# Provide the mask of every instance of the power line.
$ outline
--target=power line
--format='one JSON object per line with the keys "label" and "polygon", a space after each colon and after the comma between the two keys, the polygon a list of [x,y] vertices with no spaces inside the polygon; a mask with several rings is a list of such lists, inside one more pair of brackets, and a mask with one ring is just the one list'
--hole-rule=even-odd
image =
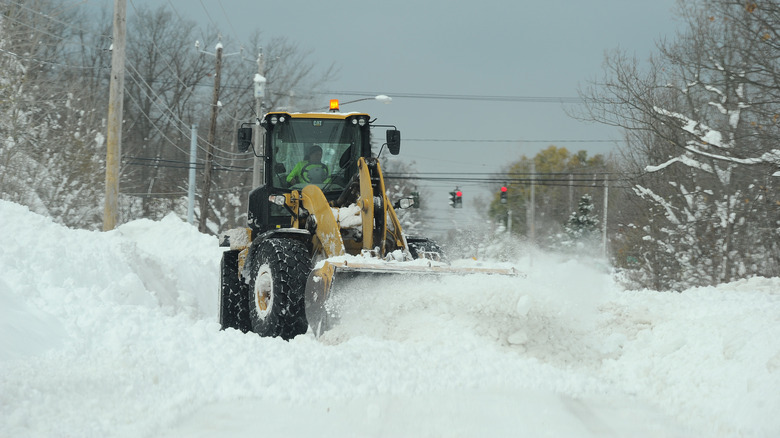
{"label": "power line", "polygon": [[[150,167],[160,167],[175,168],[188,169],[192,167],[189,161],[184,161],[167,159],[129,156],[124,156],[123,161],[131,161],[126,164]],[[216,162],[214,165],[222,170],[248,172],[246,171],[251,171],[251,167],[243,166],[226,165]],[[205,163],[199,160],[194,167],[197,169],[203,169]]]}
{"label": "power line", "polygon": [[[187,85],[178,75],[168,60],[166,56],[160,56],[160,58],[165,64],[171,72],[176,80],[186,89],[193,87]],[[163,55],[164,52],[159,48],[154,39],[150,39],[151,43],[160,55]],[[131,6],[136,14],[138,16],[138,12],[134,3],[133,0],[129,0]]]}
{"label": "power line", "polygon": [[[390,93],[394,96],[411,98],[434,99],[484,100],[495,101],[532,102],[546,103],[550,102],[573,103],[582,102],[581,98],[573,97],[525,96],[472,95],[448,94],[401,93]],[[533,140],[511,139],[442,139],[421,138],[417,139],[410,139],[406,141],[429,142],[487,143],[614,143],[617,141],[600,139],[590,140],[575,139],[565,140]],[[178,76],[169,62],[164,59],[163,61],[172,73],[174,78],[182,85],[187,88],[196,87],[205,87],[210,85],[197,83],[188,85]],[[348,91],[331,91],[312,94],[340,94],[360,96],[376,96],[376,92]],[[199,2],[213,25],[217,24],[202,1]],[[150,84],[146,82],[136,70],[138,76],[155,97],[159,97],[153,90]],[[228,150],[217,148],[222,153],[232,156],[238,155]],[[169,1],[169,6],[180,19],[181,16]],[[133,0],[129,1],[137,15],[137,10]],[[174,114],[174,119],[183,126],[188,126],[182,121],[177,119]],[[91,69],[94,67],[82,67],[70,66],[72,68]],[[54,21],[68,25],[52,17],[45,16]],[[162,52],[154,41],[152,43],[157,51]],[[221,1],[222,12],[227,16]],[[232,86],[234,88],[247,88],[244,86]],[[159,99],[154,99],[155,103],[159,106]],[[183,134],[183,128],[177,127]],[[42,15],[39,11],[32,11]],[[230,88],[231,86],[224,86],[223,88]],[[168,108],[169,112],[173,115],[172,111]],[[53,64],[64,66],[64,64]]]}
{"label": "power line", "polygon": [[[604,178],[610,175],[623,175],[615,172],[601,172],[553,172],[523,173],[489,173],[469,172],[456,174],[445,172],[385,173],[383,179],[392,180],[407,180],[437,182],[473,183],[522,184],[534,183],[540,185],[549,185],[556,183],[567,186],[571,185],[575,187],[594,187],[603,186]],[[190,163],[186,161],[128,156],[122,159],[139,161],[127,164],[152,167],[190,168]],[[251,172],[251,167],[219,164],[219,170],[243,172]],[[626,178],[612,178],[611,182],[628,179]],[[201,170],[203,163],[198,161],[196,168]],[[570,177],[574,175],[579,176],[576,178]]]}
{"label": "power line", "polygon": [[[162,103],[162,99],[131,63],[127,62],[128,76],[161,112],[174,121],[172,125],[179,133],[185,136],[189,135],[189,125],[180,119],[171,108]],[[86,67],[41,60],[33,57],[27,57],[5,50],[0,50],[4,52],[23,60],[30,60],[38,63],[75,69],[92,70],[98,67],[91,66]],[[63,42],[80,46],[88,49],[97,50],[101,49],[70,41],[66,37],[53,34],[11,17],[4,17],[31,29],[43,33]],[[85,29],[71,24],[30,8],[15,1],[14,4],[31,12],[46,18],[67,28],[78,30],[85,33],[95,34]],[[167,141],[180,151],[188,153],[178,146],[152,121],[152,117],[148,114],[144,113],[139,103],[127,92],[128,97],[135,103],[138,109],[160,134]],[[171,64],[163,56],[163,61],[172,74],[173,78],[186,88],[191,88],[195,86],[210,86],[206,84],[194,84],[189,86],[180,78]],[[215,146],[215,150],[229,156],[220,159],[232,159],[242,154],[232,152]],[[163,53],[156,42],[152,41],[154,47],[159,53]],[[129,2],[137,15],[138,11],[133,1]],[[108,35],[97,35],[102,38],[111,39]],[[177,11],[171,6],[175,14],[181,18]],[[205,151],[204,147],[198,146],[200,150]],[[199,140],[207,141],[199,136]],[[201,4],[205,10],[205,5]],[[213,19],[209,16],[213,24]],[[160,81],[150,81],[155,83]]]}
{"label": "power line", "polygon": [[[128,75],[150,101],[155,106],[164,114],[168,113],[167,117],[175,121],[172,125],[181,134],[186,137],[190,135],[189,130],[181,127],[182,126],[187,127],[188,125],[178,117],[172,109],[166,105],[162,103],[162,99],[148,83],[143,79],[141,73],[128,61],[128,68],[133,70],[138,79],[135,78],[133,74]],[[150,122],[157,131],[180,151],[186,154],[190,153],[184,150],[168,139],[162,129],[156,126],[149,115],[145,113],[138,102],[128,92],[128,95],[136,104],[139,110]],[[230,160],[232,156],[240,159],[244,159],[241,153],[236,153],[214,146],[214,150],[230,156],[229,157],[219,156],[220,159]],[[202,142],[208,142],[199,134],[198,139]],[[198,149],[205,152],[206,148],[198,145]],[[143,85],[139,81],[143,82]]]}
{"label": "power line", "polygon": [[215,20],[212,17],[208,10],[205,6],[202,0],[199,0],[200,3],[209,20],[216,29],[219,29],[219,27]]}
{"label": "power line", "polygon": [[[103,48],[90,46],[71,40],[71,37],[64,35],[56,35],[42,28],[34,26],[9,15],[5,15],[1,18],[5,20],[9,20],[30,29],[35,32],[51,37],[55,40],[60,42],[64,45],[76,46],[87,49],[98,51],[104,50]],[[64,27],[62,28],[72,29],[86,33],[93,34],[93,33],[84,29],[62,21],[56,18],[30,8],[18,2],[14,2],[13,4],[32,13],[47,19]],[[20,59],[34,61],[41,64],[64,67],[74,69],[92,69],[96,67],[87,67],[42,60],[33,56],[22,55],[6,50],[2,51]],[[56,48],[55,44],[50,44],[38,42],[38,47],[45,46]],[[109,36],[101,34],[97,37],[112,40]]]}
{"label": "power line", "polygon": [[[187,190],[179,190],[181,191],[165,192],[139,192],[135,193],[131,192],[123,192],[122,195],[138,197],[165,198],[184,196],[188,194]],[[248,187],[231,187],[233,188],[221,189],[213,189],[212,192],[223,193],[232,193],[238,191],[242,192],[252,190]]]}
{"label": "power line", "polygon": [[43,60],[33,57],[20,55],[16,53],[6,50],[0,48],[0,52],[8,54],[17,58],[18,59],[28,61],[33,61],[36,63],[43,65],[47,65],[79,70],[93,70],[97,68],[102,69],[104,67],[86,66],[79,66]]}
{"label": "power line", "polygon": [[[174,13],[180,20],[180,21],[184,22],[184,20],[181,15],[176,9],[171,0],[168,0],[168,4]],[[202,28],[200,28],[201,34],[201,40],[205,42],[206,39],[204,34],[201,32],[203,32]]]}
{"label": "power line", "polygon": [[[136,106],[138,110],[149,122],[156,131],[169,143],[181,152],[186,154],[190,153],[177,145],[174,141],[169,138],[163,130],[158,127],[154,120],[152,120],[151,116],[144,111],[140,103],[133,97],[132,93],[125,93]],[[144,89],[139,82],[131,74],[127,75],[140,89]],[[173,127],[178,130],[182,135],[186,135],[185,131],[179,128],[177,124],[172,124]],[[149,99],[154,105],[159,107],[157,100],[159,99]],[[140,78],[140,75],[134,67],[128,62],[128,67],[132,68]],[[166,110],[171,111],[166,105],[165,109],[161,111],[165,114]],[[180,122],[174,115],[173,120]],[[147,98],[151,97],[144,91],[144,92]]]}
{"label": "power line", "polygon": [[323,92],[314,92],[314,94],[323,95],[332,95],[337,94],[353,96],[365,96],[370,97],[379,94],[386,94],[396,98],[434,99],[443,100],[458,100],[481,101],[504,102],[543,103],[585,103],[585,98],[577,97],[527,96],[484,95],[446,94],[418,93],[409,93],[387,92],[382,93],[355,91],[325,91]]}
{"label": "power line", "polygon": [[[154,129],[156,131],[160,134],[162,138],[173,146],[173,147],[186,155],[189,155],[189,151],[187,151],[178,146],[174,141],[167,136],[163,130],[158,127],[156,123],[152,120],[151,116],[144,112],[139,103],[130,93],[128,96],[133,103],[138,107],[138,111],[147,119]],[[223,164],[218,160],[214,160],[215,165],[223,169],[227,169],[231,167]],[[186,162],[187,166],[181,167],[182,166],[161,165],[157,167],[185,168],[189,168],[189,162]],[[184,135],[188,134],[174,124],[172,125]],[[234,160],[231,158],[218,156],[217,158],[227,160]],[[240,157],[236,159],[243,160],[250,159],[248,157]],[[146,160],[159,160],[155,158],[143,158]],[[215,147],[215,150],[223,151],[223,150]],[[137,165],[137,163],[126,163],[132,165]],[[130,76],[131,80],[135,81],[131,74]],[[174,120],[178,120],[174,113]],[[206,150],[202,147],[198,146],[199,149]],[[156,105],[156,99],[152,102]],[[171,111],[167,106],[165,108]],[[137,85],[141,85],[136,82]],[[198,138],[202,140],[200,136]],[[151,165],[146,166],[153,167]]]}
{"label": "power line", "polygon": [[[436,177],[403,177],[385,176],[384,179],[391,180],[408,180],[419,181],[442,182],[449,182],[457,184],[475,183],[479,183],[483,184],[488,183],[499,185],[506,183],[512,185],[522,185],[576,187],[604,187],[604,180],[595,180],[590,179],[573,181],[568,179],[542,178],[480,178]],[[609,187],[620,188],[631,188],[628,186],[617,186],[611,183]]]}
{"label": "power line", "polygon": [[552,139],[548,140],[542,139],[472,139],[446,139],[424,138],[412,138],[410,139],[404,139],[404,141],[423,142],[443,142],[462,143],[466,142],[475,143],[617,143],[620,141],[605,139]]}
{"label": "power line", "polygon": [[[91,48],[80,43],[71,41],[67,37],[60,35],[56,35],[41,28],[19,20],[9,15],[2,15],[3,20],[10,20],[30,29],[38,33],[43,34],[69,45],[79,46],[87,48]],[[19,3],[14,2],[14,4],[33,13],[62,25],[66,28],[77,29],[89,34],[89,32],[81,28],[73,27],[75,26],[62,22],[62,21],[43,13],[32,9]],[[98,35],[101,37],[110,38],[103,35]]]}
{"label": "power line", "polygon": [[233,32],[235,34],[239,34],[238,33],[233,25],[229,15],[226,11],[223,4],[221,0],[217,0],[220,7],[227,21],[229,26]]}
{"label": "power line", "polygon": [[[46,18],[61,25],[66,28],[70,28],[86,33],[92,33],[89,31],[81,27],[75,26],[71,23],[69,23],[52,16],[31,8],[18,1],[12,1],[13,4],[19,7],[27,10],[42,17]],[[103,37],[111,41],[111,36],[107,35],[100,35],[100,37]],[[59,39],[64,40],[64,38],[47,33],[49,35]],[[13,20],[28,27],[30,26],[17,20]],[[3,19],[9,18],[13,19],[8,16],[4,16]],[[32,28],[34,30],[38,29]]]}
{"label": "power line", "polygon": [[551,172],[386,172],[385,175],[392,175],[396,176],[401,175],[451,175],[455,176],[468,175],[512,176],[551,175],[606,175],[623,174],[625,173],[602,171],[596,171],[593,169],[599,169],[604,168],[601,166],[592,166],[591,170],[581,169],[574,169],[569,171]]}

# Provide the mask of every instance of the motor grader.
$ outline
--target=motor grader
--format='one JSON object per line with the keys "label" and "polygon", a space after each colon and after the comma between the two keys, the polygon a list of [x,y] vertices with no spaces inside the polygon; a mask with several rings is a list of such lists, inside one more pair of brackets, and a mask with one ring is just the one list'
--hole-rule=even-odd
{"label": "motor grader", "polygon": [[400,132],[393,126],[374,124],[366,113],[342,113],[331,102],[331,111],[298,113],[278,111],[267,113],[258,122],[264,132],[259,142],[252,139],[252,127],[242,126],[238,131],[238,150],[247,152],[261,142],[263,167],[263,183],[251,191],[248,198],[247,227],[230,230],[221,237],[220,244],[230,248],[223,253],[221,264],[220,321],[223,329],[232,328],[287,339],[306,332],[310,326],[317,337],[338,321],[338,311],[329,305],[339,286],[348,279],[365,275],[403,275],[458,274],[474,272],[512,274],[512,271],[480,269],[469,270],[452,268],[444,262],[438,247],[432,240],[405,236],[394,208],[409,208],[413,199],[400,199],[394,205],[388,197],[379,161],[372,151],[372,129],[386,127],[384,147],[395,156],[400,151]]}

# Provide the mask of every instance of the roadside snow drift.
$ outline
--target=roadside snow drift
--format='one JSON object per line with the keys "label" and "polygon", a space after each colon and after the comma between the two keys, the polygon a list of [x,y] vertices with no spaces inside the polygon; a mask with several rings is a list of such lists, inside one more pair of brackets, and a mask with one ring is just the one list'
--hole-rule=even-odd
{"label": "roadside snow drift", "polygon": [[355,285],[341,324],[318,340],[308,333],[289,342],[219,329],[217,314],[220,249],[215,238],[206,236],[172,215],[159,222],[137,220],[106,233],[67,229],[16,204],[0,202],[0,437],[27,437],[408,436],[779,436],[780,428],[780,279],[756,279],[677,293],[619,290],[604,270],[588,263],[537,254],[514,263],[527,278],[467,277],[421,282],[401,278]]}

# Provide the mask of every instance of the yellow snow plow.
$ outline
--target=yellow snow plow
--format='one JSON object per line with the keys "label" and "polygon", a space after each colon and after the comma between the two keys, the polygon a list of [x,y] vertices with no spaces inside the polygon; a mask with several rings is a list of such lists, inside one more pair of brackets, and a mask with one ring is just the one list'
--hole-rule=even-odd
{"label": "yellow snow plow", "polygon": [[[455,268],[443,262],[440,249],[432,240],[405,236],[394,208],[407,208],[412,199],[402,199],[394,206],[388,197],[380,164],[372,155],[369,115],[361,113],[299,113],[271,112],[258,122],[264,129],[263,142],[264,182],[249,194],[248,227],[231,230],[223,236],[220,244],[231,247],[223,253],[221,269],[220,320],[222,327],[256,332],[262,336],[278,336],[289,339],[312,328],[317,337],[338,320],[338,309],[329,305],[346,279],[364,276],[409,275],[467,275],[471,274],[518,275],[514,269]],[[386,145],[391,154],[399,154],[401,133],[393,127],[386,131]],[[253,147],[251,129],[242,127],[238,134],[239,150],[243,152]]]}

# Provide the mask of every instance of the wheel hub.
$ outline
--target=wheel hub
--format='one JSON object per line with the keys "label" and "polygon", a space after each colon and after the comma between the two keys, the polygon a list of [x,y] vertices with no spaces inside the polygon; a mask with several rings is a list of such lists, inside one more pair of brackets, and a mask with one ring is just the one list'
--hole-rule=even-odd
{"label": "wheel hub", "polygon": [[254,300],[258,315],[262,320],[266,317],[273,304],[273,282],[270,268],[266,265],[260,267],[255,282],[254,294],[255,300]]}

